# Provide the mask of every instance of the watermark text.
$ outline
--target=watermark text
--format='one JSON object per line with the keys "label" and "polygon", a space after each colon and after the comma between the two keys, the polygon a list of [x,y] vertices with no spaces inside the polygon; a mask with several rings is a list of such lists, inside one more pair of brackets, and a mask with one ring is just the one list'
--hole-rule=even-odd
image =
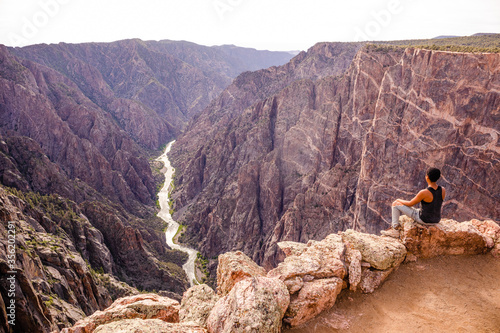
{"label": "watermark text", "polygon": [[15,298],[16,292],[16,276],[17,272],[16,267],[16,244],[15,240],[16,236],[15,221],[9,221],[7,225],[7,263],[9,270],[7,273],[7,293],[8,301],[6,305],[6,310],[9,324],[14,326],[16,321],[16,308],[15,304],[16,300]]}
{"label": "watermark text", "polygon": [[40,32],[43,29],[59,14],[62,6],[68,4],[71,0],[39,0],[37,4],[39,6],[33,15],[24,16],[21,20],[22,24],[20,30],[17,32],[12,32],[8,35],[11,45],[16,46],[21,46],[31,44],[29,41],[35,38]]}
{"label": "watermark text", "polygon": [[382,30],[390,25],[394,16],[401,13],[403,11],[403,7],[400,0],[389,0],[385,8],[377,11],[371,11],[370,15],[373,19],[367,22],[362,29],[359,27],[354,28],[355,32],[354,41],[363,41],[374,40],[382,31]]}
{"label": "watermark text", "polygon": [[220,20],[224,20],[226,15],[228,12],[232,12],[234,11],[236,7],[240,6],[243,2],[245,0],[214,0],[212,3],[213,7],[217,14]]}

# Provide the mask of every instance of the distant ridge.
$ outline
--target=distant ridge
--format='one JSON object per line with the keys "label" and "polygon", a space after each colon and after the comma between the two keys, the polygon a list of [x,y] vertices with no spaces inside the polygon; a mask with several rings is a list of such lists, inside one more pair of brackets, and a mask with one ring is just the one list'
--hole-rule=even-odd
{"label": "distant ridge", "polygon": [[494,35],[498,33],[496,33],[477,33],[471,36],[481,36]]}
{"label": "distant ridge", "polygon": [[452,35],[443,35],[435,37],[432,39],[440,39],[451,38],[460,37],[462,36]]}

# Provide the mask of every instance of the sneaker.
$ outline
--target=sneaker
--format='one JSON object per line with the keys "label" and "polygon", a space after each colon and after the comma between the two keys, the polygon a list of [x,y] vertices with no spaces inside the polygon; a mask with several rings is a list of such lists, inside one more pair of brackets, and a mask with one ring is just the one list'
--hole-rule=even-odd
{"label": "sneaker", "polygon": [[396,238],[399,238],[400,236],[400,232],[397,230],[393,228],[389,228],[391,229],[381,231],[381,233],[384,237],[385,236]]}

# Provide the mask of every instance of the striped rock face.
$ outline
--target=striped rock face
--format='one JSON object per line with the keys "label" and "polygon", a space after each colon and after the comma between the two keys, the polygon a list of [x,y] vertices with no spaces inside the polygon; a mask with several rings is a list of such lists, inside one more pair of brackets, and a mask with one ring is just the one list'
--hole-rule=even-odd
{"label": "striped rock face", "polygon": [[[375,234],[390,225],[390,203],[397,198],[411,199],[419,190],[426,187],[425,172],[430,166],[440,168],[443,176],[437,183],[447,189],[442,216],[462,221],[474,218],[500,220],[498,206],[500,149],[498,144],[500,99],[500,54],[458,53],[417,49],[378,49],[367,46],[357,50],[346,67],[337,73],[326,72],[322,65],[343,58],[342,45],[329,46],[337,52],[327,52],[317,47],[282,67],[242,75],[206,109],[178,141],[187,144],[177,146],[173,154],[174,163],[180,172],[175,204],[178,209],[189,206],[184,216],[191,239],[196,239],[202,251],[211,257],[227,251],[241,250],[266,269],[274,268],[283,254],[276,244],[282,241],[306,242],[312,239],[322,239],[329,234],[349,229]],[[281,82],[280,90],[275,90],[277,82]]]}

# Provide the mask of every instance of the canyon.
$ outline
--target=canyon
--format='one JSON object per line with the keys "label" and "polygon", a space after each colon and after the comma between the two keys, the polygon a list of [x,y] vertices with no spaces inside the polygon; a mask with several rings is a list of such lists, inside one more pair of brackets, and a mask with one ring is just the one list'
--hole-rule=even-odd
{"label": "canyon", "polygon": [[[313,317],[302,311],[300,294],[314,295],[317,285],[327,288],[331,297],[320,302],[327,309],[346,283],[370,290],[386,268],[372,266],[368,272],[355,264],[359,253],[347,251],[343,244],[353,231],[373,236],[390,224],[390,203],[398,197],[408,199],[425,185],[424,174],[430,165],[442,169],[440,184],[448,190],[442,216],[459,221],[491,220],[493,226],[500,218],[500,57],[498,53],[453,52],[391,45],[356,43],[319,43],[299,54],[259,51],[231,46],[206,47],[187,42],[126,40],[112,43],[37,45],[21,48],[0,47],[0,187],[1,253],[8,253],[6,224],[15,220],[19,293],[15,295],[24,331],[53,332],[81,323],[91,323],[93,313],[102,320],[99,310],[135,307],[127,298],[112,305],[118,297],[132,297],[133,302],[158,302],[175,309],[191,283],[182,269],[188,255],[165,244],[164,222],[158,216],[157,192],[163,187],[162,163],[156,161],[169,141],[176,139],[168,157],[176,171],[171,198],[173,218],[186,227],[179,241],[201,252],[210,272],[208,285],[187,292],[195,304],[198,297],[214,304],[235,289],[233,295],[251,289],[265,304],[274,300],[272,318],[260,312],[259,320],[295,326]],[[226,297],[207,324],[208,330],[219,331],[225,320],[239,321],[227,308],[236,301]],[[302,283],[291,270],[300,266],[303,250],[326,271],[301,274]],[[238,281],[221,278],[242,265],[248,270],[240,276],[256,278],[233,289]],[[479,242],[478,249],[498,249],[497,234]],[[7,285],[0,282],[2,316],[5,312]],[[425,257],[418,244],[412,243],[410,234],[404,246]],[[128,322],[108,323],[111,330],[145,323]],[[4,282],[9,266],[0,258],[0,276]],[[153,328],[179,321],[175,312],[169,323],[147,322]],[[206,331],[192,323],[186,323],[185,330]],[[226,253],[241,256],[228,264]],[[425,246],[432,244],[418,228]],[[217,297],[209,290],[217,286]],[[357,281],[363,271],[365,282]],[[353,266],[348,276],[346,266]]]}
{"label": "canyon", "polygon": [[[32,280],[35,284],[19,287],[17,310],[25,324],[17,327],[20,331],[49,332],[72,324],[82,317],[107,306],[117,297],[145,290],[156,291],[177,299],[190,285],[181,267],[187,258],[184,253],[166,246],[164,231],[165,223],[157,215],[157,193],[164,180],[161,163],[153,161],[165,144],[180,133],[189,119],[201,110],[241,72],[286,63],[293,55],[286,52],[259,51],[231,46],[207,47],[186,42],[126,40],[112,43],[37,45],[21,48],[9,48],[0,45],[0,181],[2,222],[14,221],[17,232],[17,266],[24,282]],[[0,286],[3,298],[7,293],[6,284]],[[3,282],[8,273],[4,268],[1,273]]]}

